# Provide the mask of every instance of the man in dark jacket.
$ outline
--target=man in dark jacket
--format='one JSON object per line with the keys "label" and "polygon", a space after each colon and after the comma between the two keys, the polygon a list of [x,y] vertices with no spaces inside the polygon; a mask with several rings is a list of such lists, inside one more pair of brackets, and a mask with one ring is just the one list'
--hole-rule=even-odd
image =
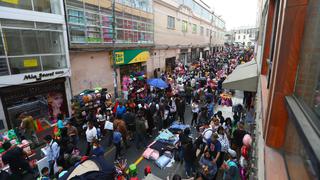
{"label": "man in dark jacket", "polygon": [[184,148],[184,157],[185,165],[185,169],[187,176],[191,176],[191,172],[194,173],[195,171],[195,164],[194,164],[196,161],[196,149],[192,142],[193,141],[190,141],[186,144],[185,144],[183,148]]}
{"label": "man in dark jacket", "polygon": [[30,167],[28,162],[26,159],[26,154],[23,150],[22,148],[15,146],[11,146],[10,142],[9,141],[5,141],[2,146],[5,150],[5,151],[2,155],[2,160],[4,164],[9,164],[10,170],[12,172],[12,176],[11,174],[10,179],[17,180],[27,179],[31,179],[35,178],[33,176],[31,167]]}
{"label": "man in dark jacket", "polygon": [[177,112],[180,120],[184,125],[185,123],[184,115],[185,113],[185,101],[183,97],[179,97],[177,100]]}
{"label": "man in dark jacket", "polygon": [[146,124],[145,120],[146,121],[143,115],[143,112],[142,111],[138,111],[136,121],[136,135],[135,139],[136,143],[136,148],[138,149],[140,148],[140,144],[141,144],[145,147],[146,146],[146,142],[145,137],[147,128],[146,127],[145,122]]}

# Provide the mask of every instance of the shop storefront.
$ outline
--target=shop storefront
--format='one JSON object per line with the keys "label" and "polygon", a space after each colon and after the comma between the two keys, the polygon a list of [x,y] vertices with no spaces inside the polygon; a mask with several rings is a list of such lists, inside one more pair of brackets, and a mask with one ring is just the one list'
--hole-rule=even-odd
{"label": "shop storefront", "polygon": [[166,67],[166,72],[170,72],[169,73],[173,72],[173,71],[175,67],[175,59],[177,58],[173,57],[170,57],[172,58],[167,58],[165,59]]}
{"label": "shop storefront", "polygon": [[144,49],[134,49],[130,50],[119,50],[115,51],[115,55],[116,65],[118,65],[120,72],[120,78],[122,82],[123,77],[126,76],[134,75],[136,73],[145,74],[146,72],[146,63],[150,58],[150,54],[148,50]]}
{"label": "shop storefront", "polygon": [[[59,78],[54,80],[40,81],[33,83],[26,84],[1,88],[0,91],[2,104],[6,119],[8,129],[14,129],[20,126],[22,120],[18,117],[23,113],[25,113],[29,116],[32,116],[36,130],[37,134],[40,134],[46,130],[51,128],[57,121],[58,114],[62,114],[64,116],[68,116],[68,105],[66,95],[65,78]],[[26,78],[31,78],[31,75],[25,75]]]}

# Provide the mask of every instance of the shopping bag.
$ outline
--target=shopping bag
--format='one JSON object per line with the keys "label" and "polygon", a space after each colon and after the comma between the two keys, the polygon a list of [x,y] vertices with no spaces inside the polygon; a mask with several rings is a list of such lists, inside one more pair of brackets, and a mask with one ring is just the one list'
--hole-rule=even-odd
{"label": "shopping bag", "polygon": [[105,124],[104,129],[111,130],[113,130],[113,123],[109,121],[106,121]]}

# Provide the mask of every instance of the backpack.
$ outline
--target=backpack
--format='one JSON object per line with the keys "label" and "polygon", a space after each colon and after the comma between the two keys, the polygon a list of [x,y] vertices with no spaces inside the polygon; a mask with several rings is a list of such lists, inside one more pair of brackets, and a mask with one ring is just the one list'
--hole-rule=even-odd
{"label": "backpack", "polygon": [[92,171],[85,173],[79,176],[74,176],[76,177],[71,178],[71,180],[89,180],[106,179],[114,179],[114,175],[112,173],[108,173],[101,171]]}

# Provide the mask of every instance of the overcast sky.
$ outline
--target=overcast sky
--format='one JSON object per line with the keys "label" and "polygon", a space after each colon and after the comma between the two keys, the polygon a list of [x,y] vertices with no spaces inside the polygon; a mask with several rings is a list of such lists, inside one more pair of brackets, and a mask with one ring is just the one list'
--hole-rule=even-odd
{"label": "overcast sky", "polygon": [[207,3],[214,10],[215,14],[220,15],[226,21],[226,25],[227,29],[228,30],[242,26],[255,26],[256,22],[257,2],[257,0],[203,0],[203,2]]}

